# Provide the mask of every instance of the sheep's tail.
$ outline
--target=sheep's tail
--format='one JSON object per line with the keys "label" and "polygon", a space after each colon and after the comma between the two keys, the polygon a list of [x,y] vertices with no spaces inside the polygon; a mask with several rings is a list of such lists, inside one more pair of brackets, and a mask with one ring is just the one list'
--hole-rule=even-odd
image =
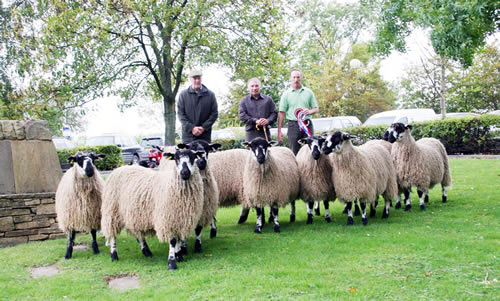
{"label": "sheep's tail", "polygon": [[103,196],[102,205],[102,210],[101,229],[103,234],[106,238],[106,242],[110,237],[116,237],[121,231],[123,227],[123,223],[120,214],[119,209],[119,205],[118,200],[114,197],[114,193],[109,193],[106,189]]}
{"label": "sheep's tail", "polygon": [[445,147],[440,142],[440,152],[443,160],[444,166],[444,171],[443,178],[441,182],[441,186],[444,187],[446,187],[451,186],[452,182],[451,174],[448,157]]}

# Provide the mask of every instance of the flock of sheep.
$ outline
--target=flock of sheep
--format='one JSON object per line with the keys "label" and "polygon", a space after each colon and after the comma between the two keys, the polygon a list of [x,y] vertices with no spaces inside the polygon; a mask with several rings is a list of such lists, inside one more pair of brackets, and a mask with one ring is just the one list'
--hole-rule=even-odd
{"label": "flock of sheep", "polygon": [[186,239],[194,230],[196,235],[194,250],[201,253],[201,232],[203,227],[211,225],[210,237],[215,237],[217,232],[215,217],[218,207],[241,205],[240,223],[245,222],[251,208],[256,208],[257,218],[255,233],[261,233],[265,220],[264,206],[270,206],[269,223],[274,225],[274,232],[280,232],[279,208],[291,204],[290,222],[295,221],[295,200],[302,199],[307,205],[307,224],[312,223],[314,202],[323,201],[325,208],[325,220],[330,223],[329,203],[336,199],[345,204],[345,212],[348,216],[347,225],[353,225],[353,202],[356,210],[358,201],[363,225],[368,223],[366,207],[370,206],[370,216],[374,217],[379,195],[385,200],[382,218],[388,218],[392,200],[396,200],[396,209],[401,207],[401,193],[404,194],[405,210],[411,209],[410,188],[416,186],[420,201],[420,208],[424,211],[430,189],[438,183],[442,186],[442,201],[446,202],[446,187],[452,184],[447,155],[444,146],[435,138],[423,138],[417,141],[411,136],[411,126],[395,122],[386,132],[383,140],[372,140],[360,146],[354,146],[351,141],[353,137],[346,133],[336,132],[312,136],[299,141],[303,145],[296,157],[288,148],[275,146],[276,142],[258,138],[244,144],[249,150],[238,149],[216,152],[220,145],[199,141],[167,148],[158,171],[136,166],[125,166],[115,169],[104,182],[92,163],[105,156],[91,153],[79,153],[69,158],[73,165],[63,176],[56,193],[56,209],[60,228],[68,234],[68,244],[65,259],[71,258],[76,231],[90,232],[93,238],[92,247],[94,253],[99,253],[95,232],[100,228],[109,246],[112,260],[118,260],[116,238],[124,228],[138,240],[143,254],[150,258],[152,254],[146,242],[146,237],[156,234],[160,242],[169,242],[168,269],[175,269],[187,253]]}

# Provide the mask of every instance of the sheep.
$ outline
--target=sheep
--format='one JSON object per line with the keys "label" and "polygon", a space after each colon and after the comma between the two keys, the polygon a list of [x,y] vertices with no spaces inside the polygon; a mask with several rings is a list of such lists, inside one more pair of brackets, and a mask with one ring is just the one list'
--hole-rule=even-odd
{"label": "sheep", "polygon": [[167,168],[156,171],[136,166],[125,166],[115,169],[108,178],[103,192],[102,219],[101,225],[103,234],[110,242],[110,251],[112,261],[118,260],[116,244],[116,237],[123,228],[136,237],[141,247],[142,253],[147,257],[153,256],[144,238],[155,233],[160,242],[169,241],[168,270],[177,269],[176,261],[183,261],[181,250],[182,241],[192,232],[200,220],[203,207],[203,180],[198,168],[195,163],[196,159],[202,157],[203,153],[190,150],[179,149],[174,153],[165,153],[164,157],[169,160],[175,160],[175,164],[167,164]]}
{"label": "sheep", "polygon": [[[420,206],[421,210],[425,210],[425,203],[428,202],[428,193],[436,184],[440,183],[442,188],[442,202],[447,202],[447,194],[446,187],[451,185],[452,180],[446,151],[442,143],[438,140],[434,138],[423,138],[415,142],[411,134],[412,126],[401,123],[393,123],[384,134],[384,138],[393,144],[391,154],[393,158],[396,169],[399,186],[403,189],[405,201],[405,212],[411,209],[410,191],[412,186],[416,186],[418,195],[420,200]],[[396,205],[396,209],[401,208],[401,199],[399,196]]]}
{"label": "sheep", "polygon": [[383,195],[385,202],[385,207],[382,218],[388,218],[391,200],[395,198],[397,190],[396,176],[391,156],[385,147],[377,143],[370,143],[362,145],[358,147],[353,146],[351,140],[352,137],[348,134],[337,131],[333,133],[328,134],[326,141],[323,145],[322,150],[327,155],[332,153],[330,156],[334,172],[332,175],[335,191],[340,202],[346,202],[348,209],[348,215],[347,226],[353,225],[352,209],[352,201],[359,200],[362,212],[362,224],[366,226],[368,222],[366,214],[366,203],[375,203],[379,195]]}
{"label": "sheep", "polygon": [[75,236],[76,231],[81,231],[90,232],[92,237],[92,248],[94,254],[98,254],[99,250],[96,238],[96,230],[100,229],[102,194],[104,183],[99,173],[95,167],[94,162],[105,157],[104,154],[95,155],[94,153],[79,152],[74,155],[69,157],[68,161],[74,165],[67,170],[58,185],[55,197],[55,204],[59,228],[64,232],[68,234],[68,244],[64,259],[70,259],[72,255]]}
{"label": "sheep", "polygon": [[325,208],[325,219],[327,223],[331,222],[331,218],[329,212],[329,201],[334,201],[336,197],[332,179],[332,165],[328,156],[321,153],[321,148],[325,140],[325,136],[315,135],[309,137],[300,139],[298,142],[303,145],[297,154],[296,159],[300,174],[300,196],[304,202],[308,204],[307,213],[307,224],[312,224],[313,220],[313,203],[323,200]]}
{"label": "sheep", "polygon": [[244,197],[242,201],[245,208],[256,208],[257,214],[257,219],[255,233],[262,233],[263,209],[264,205],[270,205],[272,209],[272,218],[274,222],[274,232],[280,232],[280,227],[278,219],[278,208],[283,207],[288,203],[296,200],[299,193],[299,173],[296,160],[291,150],[285,147],[271,147],[277,145],[276,141],[269,142],[262,138],[258,137],[249,142],[245,142],[242,144],[250,148],[253,155],[248,155],[243,174],[243,189]]}

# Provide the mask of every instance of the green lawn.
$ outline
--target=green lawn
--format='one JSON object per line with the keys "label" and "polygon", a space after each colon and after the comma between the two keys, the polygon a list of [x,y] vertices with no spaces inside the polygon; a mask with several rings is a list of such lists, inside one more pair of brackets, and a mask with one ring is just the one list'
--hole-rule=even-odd
{"label": "green lawn", "polygon": [[[159,243],[155,237],[148,240],[154,258],[144,258],[134,238],[124,233],[117,240],[120,261],[112,263],[102,235],[98,241],[102,253],[94,256],[90,250],[74,251],[72,260],[63,260],[67,241],[63,239],[0,249],[0,300],[31,299],[49,300],[56,299],[89,299],[107,300],[111,298],[127,300],[155,299],[159,300],[176,299],[304,299],[308,300],[329,299],[362,299],[423,300],[434,299],[457,300],[500,300],[500,160],[451,159],[453,186],[448,192],[449,203],[441,204],[440,187],[435,187],[430,194],[430,201],[426,211],[419,211],[416,190],[411,195],[414,205],[411,213],[392,209],[388,220],[382,220],[380,208],[376,218],[369,219],[368,227],[362,226],[360,217],[355,217],[355,226],[348,227],[340,205],[335,203],[332,223],[326,224],[322,217],[314,217],[314,225],[307,225],[304,202],[298,202],[296,223],[288,223],[289,209],[280,210],[281,234],[275,234],[267,223],[261,235],[254,234],[255,213],[251,212],[246,225],[236,225],[240,208],[222,209],[218,212],[218,237],[209,240],[207,228],[203,233],[203,254],[192,254],[193,238],[188,241],[190,253],[176,271],[167,271],[168,245]],[[106,277],[119,274],[133,274],[139,277],[142,287],[121,293],[107,288]],[[55,276],[32,279],[29,273],[30,267],[54,264],[63,272]],[[90,244],[90,235],[78,235],[75,242]],[[487,273],[489,283],[483,282]]]}

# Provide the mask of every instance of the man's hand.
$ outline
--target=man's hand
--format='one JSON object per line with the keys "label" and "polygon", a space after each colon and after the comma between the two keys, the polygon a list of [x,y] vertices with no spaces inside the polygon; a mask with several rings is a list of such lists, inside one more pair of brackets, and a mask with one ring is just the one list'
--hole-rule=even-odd
{"label": "man's hand", "polygon": [[309,115],[310,113],[309,109],[303,109],[302,112],[305,116]]}
{"label": "man's hand", "polygon": [[278,129],[277,134],[278,141],[281,143],[283,143],[283,141],[281,129]]}
{"label": "man's hand", "polygon": [[204,128],[200,126],[196,126],[198,127],[194,127],[192,130],[192,134],[195,136],[198,136],[202,134],[203,134],[204,130]]}
{"label": "man's hand", "polygon": [[269,123],[267,119],[263,118],[261,118],[256,121],[256,125],[260,127],[264,127],[268,125],[268,123]]}

